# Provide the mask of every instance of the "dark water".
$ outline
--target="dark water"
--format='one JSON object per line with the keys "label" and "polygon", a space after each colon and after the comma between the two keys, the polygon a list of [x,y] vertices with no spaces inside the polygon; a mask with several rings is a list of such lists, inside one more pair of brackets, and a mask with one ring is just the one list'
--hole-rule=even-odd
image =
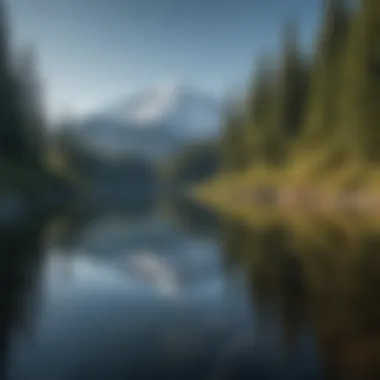
{"label": "dark water", "polygon": [[1,281],[0,358],[3,378],[8,380],[159,379],[378,379],[380,372],[380,275],[380,238],[374,233],[366,235],[355,230],[344,230],[325,221],[300,231],[281,225],[259,228],[248,227],[231,220],[222,220],[198,207],[185,202],[172,205],[140,205],[78,210],[47,224],[1,236]]}

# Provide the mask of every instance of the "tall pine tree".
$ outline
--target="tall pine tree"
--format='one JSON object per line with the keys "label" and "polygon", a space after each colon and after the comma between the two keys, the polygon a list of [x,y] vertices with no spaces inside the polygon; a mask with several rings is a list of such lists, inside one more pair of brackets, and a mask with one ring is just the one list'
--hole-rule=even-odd
{"label": "tall pine tree", "polygon": [[380,3],[375,0],[362,0],[361,5],[356,12],[347,50],[340,108],[340,135],[345,141],[350,150],[355,156],[356,160],[373,163],[380,163],[380,130],[377,125],[380,118]]}
{"label": "tall pine tree", "polygon": [[43,125],[41,116],[37,102],[38,96],[35,90],[37,90],[37,84],[34,77],[33,66],[30,57],[25,56],[22,63],[19,68],[15,64],[15,57],[9,45],[9,39],[7,20],[5,6],[4,2],[0,0],[0,116],[0,158],[20,164],[24,164],[29,166],[41,160],[40,154],[42,147],[42,135]]}
{"label": "tall pine tree", "polygon": [[341,75],[343,62],[350,26],[350,14],[345,4],[344,0],[325,0],[325,6],[324,19],[313,59],[313,66],[311,75],[310,94],[302,137],[300,140],[301,149],[308,151],[323,144],[331,144],[331,140],[335,135],[337,129],[338,115],[338,104],[341,93],[341,89],[342,79]]}
{"label": "tall pine tree", "polygon": [[30,162],[38,166],[44,166],[47,153],[47,140],[45,120],[45,116],[43,112],[41,95],[41,88],[35,64],[35,58],[34,51],[28,47],[23,53],[19,59],[18,74],[18,100],[20,103],[20,114],[25,130],[25,134],[26,138],[25,145],[26,154],[30,157]]}
{"label": "tall pine tree", "polygon": [[248,96],[246,115],[246,131],[245,148],[247,152],[248,159],[250,164],[254,164],[265,163],[267,160],[265,147],[268,131],[268,126],[273,104],[273,91],[274,87],[273,76],[273,62],[269,56],[265,55],[259,60],[256,71]]}
{"label": "tall pine tree", "polygon": [[277,147],[278,152],[275,160],[279,163],[283,163],[287,156],[291,141],[298,137],[304,114],[305,105],[308,93],[308,70],[304,59],[300,52],[298,45],[297,30],[295,23],[290,23],[285,26],[284,35],[283,51],[278,74],[278,84],[273,106],[273,122],[272,129],[273,142]]}
{"label": "tall pine tree", "polygon": [[247,164],[247,155],[243,148],[244,146],[245,133],[243,116],[239,109],[235,106],[228,109],[224,128],[224,134],[221,143],[221,164],[222,170],[229,172],[238,171],[244,169]]}

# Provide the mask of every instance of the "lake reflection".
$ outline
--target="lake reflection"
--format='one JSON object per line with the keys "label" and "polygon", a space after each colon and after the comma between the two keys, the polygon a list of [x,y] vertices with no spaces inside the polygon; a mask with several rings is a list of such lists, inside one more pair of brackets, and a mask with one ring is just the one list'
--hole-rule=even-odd
{"label": "lake reflection", "polygon": [[2,285],[1,362],[4,378],[13,380],[120,379],[320,379],[380,379],[380,340],[377,336],[380,309],[377,305],[380,263],[380,238],[376,234],[328,219],[305,220],[297,224],[284,221],[262,226],[250,226],[228,219],[219,221],[197,206],[175,204],[149,208],[131,213],[121,207],[113,210],[83,210],[46,226],[1,237],[2,267],[0,280]]}

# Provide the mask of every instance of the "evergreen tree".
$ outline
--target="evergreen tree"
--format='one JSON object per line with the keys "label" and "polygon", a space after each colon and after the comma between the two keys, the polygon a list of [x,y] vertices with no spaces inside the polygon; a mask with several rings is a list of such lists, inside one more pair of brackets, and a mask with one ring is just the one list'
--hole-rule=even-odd
{"label": "evergreen tree", "polygon": [[296,26],[293,22],[285,26],[284,35],[284,47],[281,61],[277,76],[278,84],[274,95],[271,126],[271,156],[275,163],[283,163],[286,158],[289,147],[289,142],[293,139],[298,136],[304,112],[305,102],[307,98],[308,80],[307,71],[304,60],[298,49],[297,32]]}
{"label": "evergreen tree", "polygon": [[284,134],[288,138],[294,138],[298,136],[303,119],[305,106],[308,95],[308,84],[309,70],[303,57],[299,50],[296,23],[290,23],[285,27],[284,34],[284,43],[283,56],[280,74],[279,103],[278,102],[279,111],[277,120],[279,132]]}
{"label": "evergreen tree", "polygon": [[0,155],[9,159],[13,159],[18,156],[20,158],[20,141],[23,137],[20,132],[20,123],[15,102],[15,90],[16,90],[11,69],[11,51],[10,53],[8,30],[6,22],[5,7],[2,0],[0,3],[0,89],[1,87],[0,96]]}
{"label": "evergreen tree", "polygon": [[301,148],[308,150],[312,147],[322,144],[327,144],[331,143],[330,139],[335,135],[337,129],[338,105],[342,81],[341,74],[344,57],[350,26],[350,14],[343,0],[325,0],[325,15],[319,39],[313,59],[313,65],[311,77],[310,92],[310,100],[307,107],[307,111],[302,139],[300,141]]}
{"label": "evergreen tree", "polygon": [[42,153],[43,138],[42,135],[43,125],[37,102],[38,97],[32,62],[29,53],[25,56],[22,63],[19,68],[14,65],[14,58],[9,45],[9,38],[4,3],[0,1],[0,112],[0,157],[15,162],[28,165],[34,164],[38,161],[41,162],[42,157],[36,157]]}
{"label": "evergreen tree", "polygon": [[248,158],[251,164],[255,164],[266,161],[266,156],[265,147],[268,130],[268,124],[272,110],[273,102],[273,90],[274,86],[273,79],[273,72],[272,61],[268,56],[264,56],[258,63],[258,67],[250,90],[248,94],[247,110],[246,115],[246,121],[247,135],[245,141]]}
{"label": "evergreen tree", "polygon": [[245,132],[243,114],[235,107],[227,110],[227,115],[224,127],[224,134],[221,143],[221,166],[222,170],[229,172],[242,170],[247,166],[248,160],[246,151],[244,150]]}
{"label": "evergreen tree", "polygon": [[268,109],[271,104],[271,94],[273,70],[272,60],[269,56],[265,55],[259,60],[252,85],[248,95],[247,113],[250,120],[252,120],[252,124],[257,125],[261,124],[267,115]]}
{"label": "evergreen tree", "polygon": [[361,5],[356,12],[347,50],[341,101],[340,108],[340,135],[346,142],[351,152],[355,154],[356,160],[374,163],[378,163],[380,159],[380,131],[377,124],[380,116],[380,30],[380,2],[373,0],[362,0]]}
{"label": "evergreen tree", "polygon": [[19,60],[18,75],[19,83],[18,90],[19,88],[18,98],[20,105],[20,114],[22,118],[23,125],[26,130],[25,135],[26,139],[25,144],[25,152],[29,157],[31,163],[35,165],[42,166],[45,161],[48,150],[45,120],[42,107],[40,82],[36,71],[34,55],[34,51],[30,49],[26,49],[24,53]]}
{"label": "evergreen tree", "polygon": [[288,24],[285,31],[284,49],[280,66],[274,71],[272,63],[265,55],[259,64],[253,87],[248,97],[248,103],[247,122],[248,126],[246,142],[252,162],[265,162],[271,164],[283,164],[290,142],[298,136],[303,115],[308,92],[308,84],[309,70],[298,48],[296,28],[294,24]]}

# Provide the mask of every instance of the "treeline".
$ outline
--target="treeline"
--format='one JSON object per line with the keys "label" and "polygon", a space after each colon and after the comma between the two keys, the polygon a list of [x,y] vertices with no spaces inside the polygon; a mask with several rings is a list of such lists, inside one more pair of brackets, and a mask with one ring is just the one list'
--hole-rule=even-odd
{"label": "treeline", "polygon": [[15,55],[10,45],[10,40],[5,7],[2,3],[0,9],[0,84],[1,88],[0,97],[0,154],[1,160],[28,166],[42,166],[47,148],[45,132],[45,124],[41,101],[39,82],[34,63],[33,51],[29,49]]}
{"label": "treeline", "polygon": [[165,189],[176,192],[180,192],[195,184],[208,179],[217,173],[220,167],[220,145],[218,140],[202,140],[187,144],[182,149],[166,159],[157,162],[144,156],[126,151],[125,154],[112,159],[98,154],[80,140],[75,133],[70,122],[64,122],[58,127],[54,137],[55,147],[61,158],[76,176],[84,183],[91,183],[105,181],[112,185],[134,182],[139,183],[146,183],[145,179],[150,178],[155,182],[160,182]]}
{"label": "treeline", "polygon": [[246,96],[244,105],[233,106],[228,112],[222,146],[222,165],[224,172],[239,172],[256,165],[265,165],[276,168],[296,168],[299,175],[310,176],[323,175],[346,166],[361,168],[378,165],[380,158],[380,130],[377,125],[380,119],[380,57],[378,49],[380,41],[380,4],[378,0],[363,0],[356,3],[340,0],[326,0],[322,25],[311,57],[303,53],[298,40],[296,24],[290,23],[285,26],[283,49],[279,61],[267,56],[260,58],[252,85]]}
{"label": "treeline", "polygon": [[207,141],[199,141],[185,146],[181,152],[173,156],[169,162],[165,162],[161,169],[161,178],[172,187],[178,190],[183,189],[209,179],[219,171],[220,167],[220,145],[218,141]]}

